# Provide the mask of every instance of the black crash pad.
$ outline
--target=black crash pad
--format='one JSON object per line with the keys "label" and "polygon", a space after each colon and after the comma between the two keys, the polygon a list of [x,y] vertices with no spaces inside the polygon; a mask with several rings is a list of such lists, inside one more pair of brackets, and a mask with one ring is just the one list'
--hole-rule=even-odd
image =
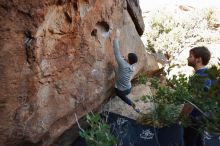
{"label": "black crash pad", "polygon": [[[181,126],[177,124],[170,125],[169,127],[159,128],[155,128],[151,126],[146,125],[142,125],[134,120],[114,113],[105,112],[101,114],[102,118],[107,119],[108,123],[111,127],[111,132],[118,138],[120,146],[184,146],[183,137],[183,130]],[[216,137],[205,136],[204,141],[205,139],[205,146],[220,146],[220,140]],[[72,146],[87,146],[84,139],[83,138],[79,138],[76,142],[71,145]]]}

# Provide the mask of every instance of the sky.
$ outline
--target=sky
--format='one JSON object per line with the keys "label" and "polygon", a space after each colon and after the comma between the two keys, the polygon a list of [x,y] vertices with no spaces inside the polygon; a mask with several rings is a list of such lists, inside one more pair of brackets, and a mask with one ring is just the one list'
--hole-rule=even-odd
{"label": "sky", "polygon": [[179,4],[183,5],[187,5],[192,6],[196,8],[213,7],[220,8],[220,0],[152,0],[154,1],[150,0],[139,0],[142,11],[142,12],[149,11],[157,9],[160,9],[168,5],[179,5]]}

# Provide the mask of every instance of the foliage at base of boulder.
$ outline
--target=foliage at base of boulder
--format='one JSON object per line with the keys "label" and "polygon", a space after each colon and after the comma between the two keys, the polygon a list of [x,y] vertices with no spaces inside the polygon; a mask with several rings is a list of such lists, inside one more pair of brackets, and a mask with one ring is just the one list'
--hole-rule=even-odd
{"label": "foliage at base of boulder", "polygon": [[153,107],[150,112],[141,116],[138,118],[138,122],[143,123],[141,124],[149,125],[160,128],[163,127],[168,126],[173,123],[176,123],[178,117],[181,110],[181,108],[173,104],[160,104],[156,105],[155,103],[154,109]]}
{"label": "foliage at base of boulder", "polygon": [[146,84],[147,80],[146,76],[144,74],[140,74],[137,79],[137,83],[140,84]]}
{"label": "foliage at base of boulder", "polygon": [[151,81],[151,85],[156,91],[156,93],[152,96],[144,96],[144,99],[153,103],[153,108],[151,108],[149,113],[141,116],[139,119],[140,122],[144,124],[149,124],[158,127],[164,127],[176,122],[179,116],[181,109],[181,104],[185,103],[184,102],[184,99],[189,99],[191,95],[190,95],[188,91],[188,87],[187,78],[183,75],[182,75],[177,78],[177,76],[173,76],[172,80],[167,80],[167,84],[161,84],[158,79],[153,78]]}
{"label": "foliage at base of boulder", "polygon": [[102,120],[99,114],[94,114],[96,115],[91,114],[87,114],[86,116],[86,120],[90,126],[90,128],[89,129],[84,131],[80,131],[80,136],[84,138],[89,146],[112,146],[116,144],[117,142],[117,141],[116,137],[111,134],[110,131],[110,127],[106,122]]}

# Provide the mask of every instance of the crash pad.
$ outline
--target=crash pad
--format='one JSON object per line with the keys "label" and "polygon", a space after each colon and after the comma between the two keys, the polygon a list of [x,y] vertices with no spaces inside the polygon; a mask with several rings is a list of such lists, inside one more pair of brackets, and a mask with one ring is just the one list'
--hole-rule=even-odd
{"label": "crash pad", "polygon": [[[183,128],[178,124],[173,124],[166,127],[160,128],[156,128],[152,126],[147,125],[143,125],[134,120],[115,113],[107,112],[103,112],[101,115],[102,118],[107,121],[111,128],[111,133],[117,137],[120,146],[184,146],[183,135]],[[220,141],[218,137],[210,136],[204,135],[205,146],[220,146]],[[85,140],[81,137],[70,146],[87,146]]]}

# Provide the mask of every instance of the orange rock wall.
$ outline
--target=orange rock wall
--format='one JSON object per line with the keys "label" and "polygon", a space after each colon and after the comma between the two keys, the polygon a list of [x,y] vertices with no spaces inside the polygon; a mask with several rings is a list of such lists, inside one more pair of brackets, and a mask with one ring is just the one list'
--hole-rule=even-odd
{"label": "orange rock wall", "polygon": [[[140,60],[136,66],[136,74],[146,67],[146,64],[151,64],[151,70],[157,69],[156,63],[154,59],[146,54],[144,46],[139,37],[143,31],[144,27],[141,17],[141,13],[139,5],[130,6],[129,12],[127,8],[128,4],[126,0],[45,0],[41,1],[37,0],[0,0],[0,24],[1,28],[0,43],[0,128],[0,146],[17,146],[27,142],[31,144],[38,143],[43,146],[51,145],[62,133],[76,123],[75,118],[75,113],[79,119],[89,111],[100,106],[104,100],[111,96],[114,83],[114,69],[115,63],[112,46],[114,31],[118,27],[121,31],[121,50],[125,56],[129,52],[136,52]],[[132,18],[130,14],[136,8],[140,10],[133,12],[136,18]],[[135,24],[133,20],[139,20]],[[109,30],[112,26],[113,31]],[[137,12],[140,12],[139,16]]]}

